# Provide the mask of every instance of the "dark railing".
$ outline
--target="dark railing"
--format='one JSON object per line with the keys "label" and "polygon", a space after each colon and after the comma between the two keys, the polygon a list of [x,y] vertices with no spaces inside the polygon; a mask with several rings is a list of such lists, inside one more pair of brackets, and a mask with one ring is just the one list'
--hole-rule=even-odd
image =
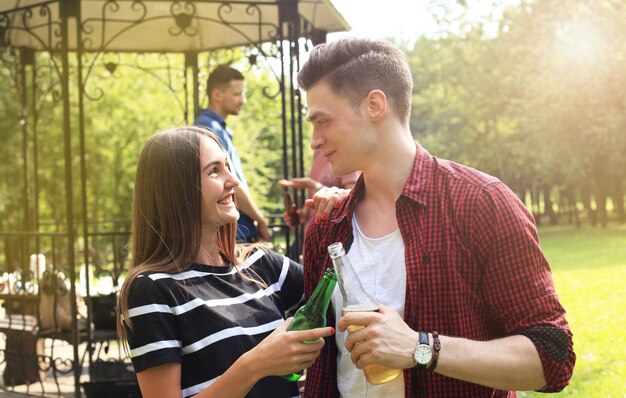
{"label": "dark railing", "polygon": [[[128,363],[111,326],[111,315],[120,281],[129,265],[128,240],[129,223],[103,227],[90,221],[95,217],[87,199],[88,176],[84,102],[99,100],[105,93],[91,78],[99,68],[113,74],[120,66],[136,68],[161,81],[183,113],[183,120],[190,121],[199,109],[198,55],[220,48],[244,46],[250,49],[250,63],[266,60],[276,79],[276,89],[265,88],[262,93],[280,100],[282,113],[283,177],[303,175],[302,128],[301,100],[294,79],[300,64],[300,47],[323,40],[326,33],[313,25],[317,18],[300,15],[299,0],[270,2],[201,0],[195,1],[162,1],[123,0],[104,2],[100,10],[87,9],[95,3],[76,0],[42,0],[8,9],[0,7],[0,71],[7,87],[15,91],[14,109],[3,116],[3,126],[20,135],[21,151],[11,163],[21,166],[21,172],[12,174],[4,180],[23,188],[17,197],[0,204],[0,302],[6,316],[0,320],[0,333],[5,336],[4,345],[0,342],[0,367],[3,371],[3,388],[28,393],[62,395],[66,390],[60,379],[73,379],[69,390],[76,397],[81,397],[81,382],[90,381],[82,387],[87,391],[104,378],[126,380]],[[39,213],[41,206],[40,143],[47,137],[39,121],[51,103],[61,111],[57,128],[62,132],[58,154],[55,187],[63,197],[54,210],[55,222],[48,225]],[[218,43],[213,47],[147,48],[133,38],[137,29],[164,20],[168,28],[153,31],[164,38],[149,43],[193,43],[203,32],[197,29],[198,24],[208,24],[220,32],[213,36],[235,38],[228,45]],[[274,235],[274,248],[298,260],[302,246],[302,228],[290,229],[283,223],[282,214],[268,216]],[[160,53],[163,66],[157,69],[145,66],[138,54],[132,64],[120,61],[119,53]],[[319,10],[327,5],[321,2],[317,5],[304,4],[304,9]],[[176,54],[179,63],[173,62],[169,54]],[[47,98],[47,105],[36,98]]]}

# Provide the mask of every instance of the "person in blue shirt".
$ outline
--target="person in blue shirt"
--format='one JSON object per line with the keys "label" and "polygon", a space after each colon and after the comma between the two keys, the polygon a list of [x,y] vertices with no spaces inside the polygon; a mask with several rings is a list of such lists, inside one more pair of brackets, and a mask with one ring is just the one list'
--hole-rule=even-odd
{"label": "person in blue shirt", "polygon": [[242,107],[246,103],[244,77],[241,72],[227,65],[219,65],[210,74],[207,81],[208,108],[201,111],[193,124],[207,127],[216,134],[229,158],[232,169],[240,184],[236,194],[237,209],[240,213],[237,230],[237,241],[244,242],[269,241],[269,229],[264,216],[252,198],[244,175],[240,158],[233,143],[233,131],[226,126],[226,118],[230,115],[239,115]]}

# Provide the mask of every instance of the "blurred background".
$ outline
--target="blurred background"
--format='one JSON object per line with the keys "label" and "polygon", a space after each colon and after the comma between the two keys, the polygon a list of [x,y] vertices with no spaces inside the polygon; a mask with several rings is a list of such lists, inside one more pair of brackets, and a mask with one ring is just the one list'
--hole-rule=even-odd
{"label": "blurred background", "polygon": [[[528,205],[539,224],[542,244],[552,266],[557,287],[573,329],[578,360],[572,384],[561,394],[580,397],[626,397],[624,324],[626,309],[626,216],[624,208],[626,168],[626,3],[622,0],[455,0],[332,0],[333,5],[352,30],[327,34],[328,42],[345,35],[360,35],[391,40],[407,54],[415,82],[410,126],[415,138],[435,156],[463,163],[500,178]],[[85,163],[73,158],[75,186],[80,187],[80,167],[89,178],[84,188],[73,190],[77,204],[84,195],[89,214],[81,214],[82,204],[70,210],[65,206],[67,190],[63,188],[66,171],[63,155],[63,105],[60,99],[57,72],[45,53],[38,55],[37,88],[24,94],[35,106],[28,120],[16,95],[24,84],[16,68],[0,67],[0,230],[7,235],[33,225],[53,243],[53,235],[62,231],[69,210],[86,219],[90,231],[129,230],[135,166],[143,142],[156,131],[193,122],[189,93],[179,86],[192,84],[190,78],[169,65],[187,62],[182,54],[84,53],[80,61],[90,83],[84,91],[84,118],[69,114],[73,124],[84,123],[84,142],[71,141],[76,153],[84,145]],[[201,107],[206,105],[205,83],[209,70],[221,63],[230,63],[245,73],[248,101],[239,117],[228,118],[255,202],[280,225],[283,210],[282,189],[275,181],[285,176],[282,128],[283,107],[278,96],[280,65],[273,61],[263,62],[263,47],[243,46],[203,53],[198,56],[197,83]],[[122,265],[127,259],[127,233],[111,238],[104,234],[90,242],[89,260],[96,266],[91,272],[75,274],[76,283],[93,278],[90,283],[108,293],[126,271]],[[1,239],[0,273],[17,271],[13,261],[19,255],[16,240]],[[309,147],[310,128],[305,122],[301,141],[303,170],[308,170],[312,154]],[[34,142],[25,142],[20,126],[30,122],[40,137],[33,159]],[[284,250],[283,229],[276,228],[276,247]],[[80,67],[76,58],[68,59],[71,74]],[[115,275],[109,282],[98,278],[113,270]],[[0,34],[9,22],[0,17]],[[4,61],[18,55],[2,52]],[[22,200],[36,195],[36,203]],[[70,84],[72,93],[80,89]]]}

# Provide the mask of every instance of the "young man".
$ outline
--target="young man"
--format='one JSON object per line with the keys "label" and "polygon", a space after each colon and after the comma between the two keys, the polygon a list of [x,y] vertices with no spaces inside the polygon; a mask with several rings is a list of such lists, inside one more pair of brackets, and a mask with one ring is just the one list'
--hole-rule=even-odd
{"label": "young man", "polygon": [[238,221],[237,238],[238,242],[254,242],[260,240],[269,241],[269,229],[266,221],[262,213],[253,200],[249,192],[239,156],[233,143],[233,131],[226,127],[226,118],[230,115],[239,115],[241,108],[245,102],[245,95],[244,76],[237,70],[226,65],[219,65],[209,76],[207,82],[207,94],[209,101],[209,108],[202,111],[193,124],[209,127],[219,138],[230,159],[230,164],[236,176],[241,183],[236,195],[236,199],[240,216]]}
{"label": "young man", "polygon": [[[307,373],[305,392],[310,397],[388,397],[515,397],[515,390],[559,391],[569,383],[575,360],[571,333],[554,288],[548,264],[540,248],[534,220],[521,201],[499,180],[463,165],[433,157],[412,138],[409,122],[413,84],[408,62],[401,52],[386,42],[357,38],[347,38],[315,47],[298,76],[300,87],[307,92],[308,118],[313,125],[312,147],[324,154],[336,176],[362,170],[362,176],[345,202],[329,216],[329,222],[311,224],[304,247],[305,291],[308,298],[325,268],[331,265],[326,247],[336,241],[342,242],[363,283],[381,306],[380,312],[352,312],[336,320],[337,334]],[[402,376],[382,385],[366,385],[361,369],[369,363],[404,370]],[[332,301],[336,314],[341,315],[341,297],[336,291]],[[345,332],[350,324],[366,326],[355,332]]]}

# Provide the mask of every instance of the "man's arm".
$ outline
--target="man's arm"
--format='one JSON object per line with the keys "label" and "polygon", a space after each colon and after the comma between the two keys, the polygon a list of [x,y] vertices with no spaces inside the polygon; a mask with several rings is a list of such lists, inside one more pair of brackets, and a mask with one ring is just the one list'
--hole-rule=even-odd
{"label": "man's arm", "polygon": [[[481,265],[483,276],[480,291],[492,313],[493,322],[497,322],[503,337],[488,341],[475,341],[465,338],[441,336],[441,352],[435,372],[451,377],[503,390],[542,390],[548,392],[561,391],[570,381],[575,361],[571,332],[565,318],[565,312],[555,292],[548,264],[540,249],[538,236],[532,217],[524,206],[507,187],[498,182],[487,186],[476,199],[467,205],[473,212],[472,216],[461,220],[461,229],[470,232],[465,234],[473,255]],[[375,362],[393,368],[410,368],[413,364],[411,355],[418,342],[417,330],[412,330],[396,312],[384,307],[380,313],[349,313],[340,320],[339,329],[344,331],[348,324],[363,325],[367,327],[347,336],[346,345],[359,368]]]}
{"label": "man's arm", "polygon": [[270,235],[268,226],[264,216],[253,200],[248,190],[241,186],[236,189],[236,194],[237,208],[255,221],[258,233],[259,240],[265,241],[269,241]]}
{"label": "man's arm", "polygon": [[445,343],[446,349],[441,351],[436,371],[441,374],[450,377],[492,387],[501,390],[541,390],[546,386],[547,382],[544,375],[542,364],[535,346],[526,336],[515,335],[500,339],[484,342],[473,341],[466,339],[443,336],[440,337],[442,347]]}
{"label": "man's arm", "polygon": [[[532,342],[524,336],[515,335],[490,341],[475,341],[458,337],[440,336],[441,348],[437,365],[435,371],[446,376],[502,390],[541,390],[546,384],[542,364],[536,349]],[[414,367],[413,352],[419,341],[418,332],[411,329],[403,320],[398,313],[389,307],[381,306],[380,313],[362,312],[354,312],[346,315],[339,321],[339,329],[343,331],[351,324],[368,326],[363,329],[349,334],[346,340],[346,346],[351,353],[353,361],[358,368],[374,363],[397,369],[410,368]],[[431,347],[434,341],[430,335]]]}

